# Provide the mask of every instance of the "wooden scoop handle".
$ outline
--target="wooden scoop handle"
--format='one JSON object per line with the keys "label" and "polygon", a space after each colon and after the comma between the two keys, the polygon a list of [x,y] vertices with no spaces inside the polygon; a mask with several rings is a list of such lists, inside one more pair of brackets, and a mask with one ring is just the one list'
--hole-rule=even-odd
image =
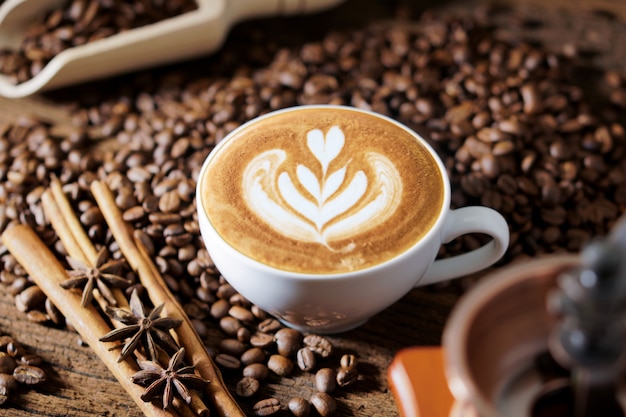
{"label": "wooden scoop handle", "polygon": [[402,417],[449,417],[454,399],[448,388],[447,382],[444,372],[443,349],[439,347],[412,347],[401,350],[397,353],[388,370],[388,377],[391,388]]}

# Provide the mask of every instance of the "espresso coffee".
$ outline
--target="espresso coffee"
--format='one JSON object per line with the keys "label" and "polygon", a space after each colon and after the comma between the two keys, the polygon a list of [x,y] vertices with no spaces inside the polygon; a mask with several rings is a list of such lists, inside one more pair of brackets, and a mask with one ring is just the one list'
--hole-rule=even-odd
{"label": "espresso coffee", "polygon": [[418,242],[432,227],[444,208],[444,179],[437,162],[427,147],[408,130],[376,115],[346,108],[315,107],[282,112],[253,121],[234,132],[213,153],[200,181],[200,199],[211,224],[225,241],[238,251],[255,260],[278,269],[302,273],[328,274],[348,272],[370,267],[394,258]]}

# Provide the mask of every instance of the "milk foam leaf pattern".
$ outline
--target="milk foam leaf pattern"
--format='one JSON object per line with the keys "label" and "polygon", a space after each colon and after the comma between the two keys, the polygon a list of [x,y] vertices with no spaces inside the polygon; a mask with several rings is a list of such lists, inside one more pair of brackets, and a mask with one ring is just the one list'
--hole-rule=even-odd
{"label": "milk foam leaf pattern", "polygon": [[337,126],[332,126],[325,137],[320,129],[311,130],[307,135],[307,144],[310,150],[317,159],[321,163],[324,177],[326,175],[330,162],[338,156],[342,149],[345,143],[345,137],[342,130]]}
{"label": "milk foam leaf pattern", "polygon": [[161,396],[162,408],[167,410],[171,408],[173,401],[176,396],[180,397],[185,403],[189,404],[192,398],[189,392],[189,388],[201,390],[209,383],[194,372],[195,366],[187,366],[183,363],[186,350],[182,347],[170,358],[167,368],[164,368],[156,362],[152,361],[138,361],[141,370],[134,374],[132,377],[133,382],[143,386],[147,386],[146,391],[140,397],[143,401],[149,402]]}
{"label": "milk foam leaf pattern", "polygon": [[318,241],[315,227],[285,207],[280,194],[276,186],[279,169],[286,158],[286,152],[276,149],[262,152],[249,163],[244,172],[242,180],[245,201],[253,213],[259,218],[268,223],[279,233],[299,241],[312,242]]}
{"label": "milk foam leaf pattern", "polygon": [[396,206],[400,204],[403,189],[402,185],[398,180],[399,175],[394,165],[389,159],[382,155],[374,153],[369,153],[366,158],[377,174],[377,177],[373,188],[376,192],[371,194],[375,197],[370,200],[354,214],[348,217],[331,224],[324,230],[324,234],[328,240],[346,239],[350,237],[353,229],[354,225],[366,226],[373,227],[382,223],[392,215]]}
{"label": "milk foam leaf pattern", "polygon": [[[243,183],[246,202],[253,213],[279,233],[299,241],[320,243],[332,251],[351,251],[354,247],[353,243],[338,249],[331,246],[333,240],[350,238],[356,234],[377,226],[391,216],[400,202],[403,188],[401,177],[393,162],[383,155],[372,152],[344,157],[344,165],[329,173],[330,164],[340,157],[346,141],[344,134],[338,126],[332,126],[325,136],[318,128],[307,133],[307,147],[320,164],[322,176],[318,178],[313,167],[297,163],[296,174],[297,185],[286,170],[281,169],[286,160],[286,152],[279,149],[268,150],[254,158],[244,172]],[[352,158],[358,158],[377,174],[370,179],[362,168],[348,178],[348,165],[354,162]]]}
{"label": "milk foam leaf pattern", "polygon": [[311,201],[300,193],[286,172],[280,173],[278,185],[281,196],[292,209],[314,224],[319,242],[328,245],[323,235],[323,229],[326,224],[355,205],[367,190],[367,178],[361,170],[357,172],[351,182],[342,193],[329,201],[344,181],[347,165],[341,168],[327,176],[329,163],[338,157],[345,143],[344,133],[338,127],[334,126],[329,131],[325,139],[321,130],[316,129],[309,132],[307,136],[308,147],[322,167],[323,177],[318,179],[310,169],[302,164],[298,164],[296,173],[298,180],[303,187],[312,194],[315,201]]}
{"label": "milk foam leaf pattern", "polygon": [[67,259],[68,263],[72,269],[67,271],[70,278],[64,281],[60,284],[64,289],[77,288],[82,288],[82,295],[81,304],[84,308],[93,300],[93,291],[97,288],[105,299],[109,305],[116,305],[117,303],[109,286],[119,288],[127,287],[132,281],[119,275],[118,274],[123,266],[123,261],[119,260],[109,260],[106,248],[102,248],[97,255],[95,265],[91,267],[76,259],[69,257]]}
{"label": "milk foam leaf pattern", "polygon": [[343,167],[329,175],[324,184],[323,192],[319,201],[323,203],[336,192],[344,181],[347,169],[347,167]]}
{"label": "milk foam leaf pattern", "polygon": [[107,308],[107,314],[113,319],[122,322],[126,326],[113,330],[99,339],[102,342],[108,342],[126,340],[117,362],[123,361],[137,349],[141,344],[150,358],[154,361],[158,360],[158,348],[162,349],[169,354],[178,351],[178,345],[169,332],[181,324],[182,320],[160,316],[164,304],[157,306],[148,313],[140,300],[136,290],[131,293],[130,304],[131,311],[113,307]]}
{"label": "milk foam leaf pattern", "polygon": [[[321,189],[320,184],[315,175],[310,169],[303,165],[298,165],[296,173],[298,178],[300,182],[304,187],[311,195],[315,200],[319,201],[321,198]],[[285,173],[282,173],[279,179],[279,182],[281,177],[289,176]]]}
{"label": "milk foam leaf pattern", "polygon": [[[319,219],[322,225],[328,224],[334,219],[356,205],[361,199],[367,190],[368,182],[367,178],[363,171],[358,171],[354,176],[349,184],[343,192],[337,195],[332,199],[322,204],[319,214]],[[324,233],[320,227],[320,232]]]}

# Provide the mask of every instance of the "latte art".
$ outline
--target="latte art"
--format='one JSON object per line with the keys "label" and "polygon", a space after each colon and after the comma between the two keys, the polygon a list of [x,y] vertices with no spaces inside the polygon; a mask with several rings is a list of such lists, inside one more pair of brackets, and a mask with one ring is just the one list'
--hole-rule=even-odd
{"label": "latte art", "polygon": [[[281,170],[287,156],[286,151],[279,149],[268,150],[253,159],[244,172],[242,180],[243,197],[250,210],[277,232],[291,239],[306,242],[317,242],[332,250],[347,252],[355,249],[355,242],[340,248],[333,248],[331,242],[349,238],[379,225],[388,219],[399,205],[402,193],[402,180],[392,161],[383,155],[372,152],[365,153],[362,162],[370,165],[376,176],[369,179],[363,170],[357,170],[351,179],[346,177],[348,164],[355,163],[349,155],[340,155],[346,139],[339,126],[332,126],[325,137],[320,129],[310,130],[307,135],[308,148],[318,162],[322,172],[320,178],[306,165],[298,164],[296,170],[296,180],[307,192],[301,193],[288,172]],[[328,172],[329,163],[338,158],[344,160],[345,164],[333,172]]]}
{"label": "latte art", "polygon": [[417,243],[434,225],[443,209],[444,191],[443,178],[439,165],[427,147],[411,132],[394,123],[369,113],[343,108],[310,108],[277,113],[254,121],[233,132],[211,155],[199,181],[199,198],[211,224],[222,238],[236,250],[257,261],[279,269],[296,272],[326,274],[359,270],[390,260]]}

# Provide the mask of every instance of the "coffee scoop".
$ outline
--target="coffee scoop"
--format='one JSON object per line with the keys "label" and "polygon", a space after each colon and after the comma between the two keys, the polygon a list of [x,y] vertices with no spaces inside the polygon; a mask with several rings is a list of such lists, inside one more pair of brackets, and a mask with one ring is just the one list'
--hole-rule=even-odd
{"label": "coffee scoop", "polygon": [[617,399],[618,382],[623,370],[626,339],[626,221],[622,220],[613,230],[608,238],[595,240],[589,243],[580,254],[580,265],[564,272],[557,278],[557,286],[547,297],[548,311],[559,318],[551,333],[548,346],[551,354],[558,364],[570,371],[569,382],[556,390],[545,392],[536,404],[536,408],[546,407],[545,401],[571,408],[567,414],[576,417],[602,416],[607,417],[624,416]]}
{"label": "coffee scoop", "polygon": [[[0,95],[11,98],[27,96],[40,91],[66,86],[128,72],[201,56],[215,51],[221,46],[230,28],[236,23],[247,19],[271,16],[282,16],[317,12],[339,4],[345,0],[196,0],[198,6],[195,10],[151,24],[122,32],[91,42],[63,50],[47,63],[43,69],[27,81],[14,85],[7,77],[0,75]],[[47,12],[61,7],[67,0],[7,0],[0,7],[0,48],[16,48],[20,43],[26,28]]]}

